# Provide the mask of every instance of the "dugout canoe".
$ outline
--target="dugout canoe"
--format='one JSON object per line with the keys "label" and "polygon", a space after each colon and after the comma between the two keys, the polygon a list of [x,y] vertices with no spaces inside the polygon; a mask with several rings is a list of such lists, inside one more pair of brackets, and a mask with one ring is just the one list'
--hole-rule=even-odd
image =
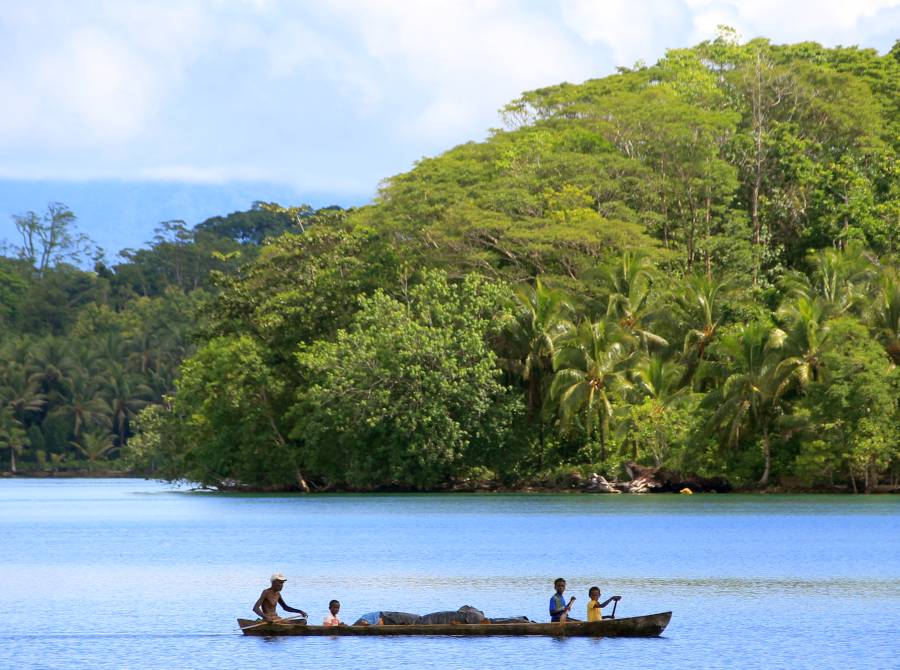
{"label": "dugout canoe", "polygon": [[259,620],[238,619],[238,623],[244,634],[254,636],[396,636],[419,635],[448,636],[532,636],[579,637],[658,637],[665,629],[671,618],[672,612],[665,612],[650,615],[602,620],[598,622],[536,623],[395,625],[352,626],[346,625],[329,627],[321,626],[299,625],[295,623],[263,623]]}

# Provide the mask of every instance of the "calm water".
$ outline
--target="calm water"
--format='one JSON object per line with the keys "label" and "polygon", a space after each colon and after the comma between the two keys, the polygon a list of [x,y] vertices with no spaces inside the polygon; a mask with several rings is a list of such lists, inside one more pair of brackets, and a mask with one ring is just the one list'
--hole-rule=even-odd
{"label": "calm water", "polygon": [[[139,480],[0,480],[0,668],[53,667],[128,668],[515,668],[553,665],[570,668],[717,668],[740,667],[900,668],[900,501],[897,497],[440,495],[368,496],[231,496],[193,492]],[[246,615],[273,570],[286,573],[285,600],[321,620],[331,598],[341,599],[344,620],[375,609],[426,612],[473,604],[492,616],[524,614],[544,621],[554,576],[566,576],[580,617],[591,585],[624,595],[616,614],[623,616],[674,610],[672,622],[661,639],[439,638],[244,638],[236,629],[236,617]]]}

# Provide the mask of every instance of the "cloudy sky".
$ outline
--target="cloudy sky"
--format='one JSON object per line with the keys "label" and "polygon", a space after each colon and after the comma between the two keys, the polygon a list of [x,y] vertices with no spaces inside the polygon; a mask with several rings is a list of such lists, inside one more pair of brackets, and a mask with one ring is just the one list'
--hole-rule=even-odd
{"label": "cloudy sky", "polygon": [[827,45],[856,44],[886,51],[900,35],[900,0],[461,0],[454,2],[439,0],[169,0],[0,0],[0,239],[15,237],[8,214],[44,207],[48,200],[63,200],[79,214],[80,227],[111,252],[144,242],[160,219],[183,218],[194,224],[210,215],[248,207],[255,198],[323,204],[359,204],[371,198],[380,179],[408,169],[416,159],[483,135],[499,122],[496,109],[525,90],[562,81],[576,82],[611,73],[617,65],[658,59],[666,48],[688,46],[713,36],[718,23],[734,26],[746,38],[762,35],[779,42],[815,40]]}

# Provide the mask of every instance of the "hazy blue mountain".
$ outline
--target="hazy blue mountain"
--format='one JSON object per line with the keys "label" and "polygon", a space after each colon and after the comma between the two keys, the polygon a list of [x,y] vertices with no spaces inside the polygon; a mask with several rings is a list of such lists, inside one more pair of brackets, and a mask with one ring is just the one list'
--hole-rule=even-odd
{"label": "hazy blue mountain", "polygon": [[192,226],[212,216],[249,209],[254,201],[262,200],[288,205],[306,203],[318,208],[334,204],[348,207],[365,203],[370,197],[364,194],[301,193],[285,184],[243,182],[220,184],[201,184],[180,182],[70,181],[37,181],[0,179],[0,241],[16,242],[17,234],[10,216],[30,210],[42,213],[49,201],[64,202],[78,217],[78,230],[87,234],[103,249],[110,260],[122,249],[142,246],[153,237],[154,227],[161,221],[180,219]]}

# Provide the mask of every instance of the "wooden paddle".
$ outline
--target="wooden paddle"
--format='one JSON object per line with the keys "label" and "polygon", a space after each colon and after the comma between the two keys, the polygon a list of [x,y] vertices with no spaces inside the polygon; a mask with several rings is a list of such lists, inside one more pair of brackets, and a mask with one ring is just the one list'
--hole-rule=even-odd
{"label": "wooden paddle", "polygon": [[569,601],[569,602],[566,606],[565,611],[561,614],[559,619],[559,623],[567,623],[568,619],[568,612],[576,598],[575,596],[572,596]]}
{"label": "wooden paddle", "polygon": [[616,605],[617,607],[618,600],[614,600],[614,603],[613,610],[610,616],[611,620],[615,618]]}
{"label": "wooden paddle", "polygon": [[260,626],[270,624],[278,624],[283,622],[292,621],[299,619],[307,619],[307,617],[299,616],[287,618],[282,618],[277,621],[272,621],[272,622],[264,620],[251,625],[239,628],[242,630],[246,630]]}

